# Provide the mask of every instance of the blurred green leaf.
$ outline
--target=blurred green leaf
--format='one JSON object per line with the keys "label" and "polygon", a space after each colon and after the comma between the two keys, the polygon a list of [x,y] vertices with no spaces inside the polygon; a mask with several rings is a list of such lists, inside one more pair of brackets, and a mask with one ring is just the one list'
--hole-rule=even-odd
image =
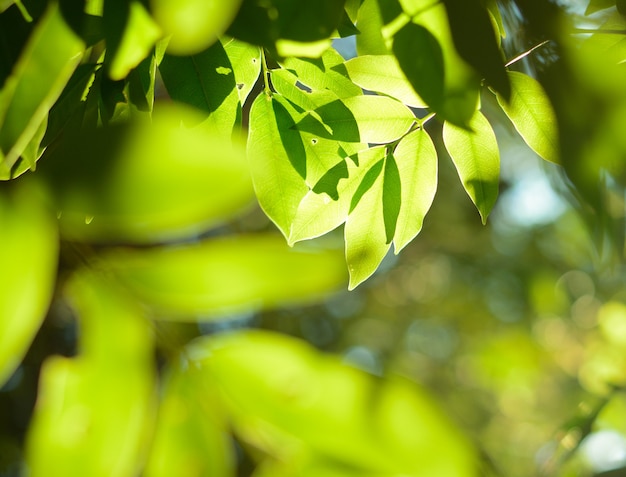
{"label": "blurred green leaf", "polygon": [[505,99],[509,101],[511,94],[511,86],[505,70],[502,53],[498,45],[496,36],[487,10],[479,0],[443,0],[447,13],[452,36],[456,49],[462,58],[466,61]]}
{"label": "blurred green leaf", "polygon": [[218,401],[217,391],[194,366],[184,369],[180,366],[172,366],[167,370],[164,380],[156,427],[146,468],[143,475],[147,477],[191,477],[204,476],[227,477],[235,475],[235,450],[229,435],[224,411]]}
{"label": "blurred green leaf", "polygon": [[404,137],[397,146],[393,154],[399,169],[401,184],[401,206],[394,238],[394,250],[397,255],[421,230],[424,218],[431,206],[437,189],[437,153],[431,138],[424,129],[420,128]]}
{"label": "blurred green leaf", "polygon": [[557,120],[550,101],[539,82],[527,75],[517,72],[508,72],[512,89],[511,98],[508,102],[501,95],[497,94],[498,102],[517,130],[529,147],[545,160],[558,163],[559,159]]}
{"label": "blurred green leaf", "polygon": [[[475,471],[475,454],[467,440],[422,390],[406,381],[395,379],[376,381],[369,375],[340,363],[336,358],[321,355],[305,343],[282,335],[259,331],[250,331],[201,339],[190,345],[190,356],[222,390],[225,401],[234,416],[238,435],[265,451],[270,457],[290,464],[311,456],[312,467],[325,468],[324,462],[361,470],[360,475],[405,475],[414,477],[440,475],[472,475]],[[315,475],[345,475],[334,472]]]}
{"label": "blurred green leaf", "polygon": [[270,96],[261,93],[254,102],[251,110],[248,143],[248,154],[253,181],[258,201],[264,211],[287,238],[298,204],[308,189],[304,181],[306,174],[306,155],[300,134],[292,128],[295,123],[294,116],[298,114],[283,96],[276,94]]}
{"label": "blurred green leaf", "polygon": [[167,35],[171,35],[167,48],[169,53],[179,55],[193,55],[204,50],[217,41],[220,36],[224,33],[236,16],[243,0],[230,0],[226,2],[219,0],[150,0],[151,11],[156,21]]}
{"label": "blurred green leaf", "polygon": [[352,81],[363,89],[387,95],[399,100],[409,106],[417,108],[427,108],[426,104],[415,92],[411,84],[406,78],[394,56],[390,55],[363,55],[351,59],[345,63],[345,67]]}
{"label": "blurred green leaf", "polygon": [[125,296],[124,292],[88,271],[74,276],[67,288],[67,293],[80,318],[80,350],[77,358],[51,357],[45,362],[41,371],[38,401],[27,438],[27,464],[30,476],[85,476],[130,477],[137,474],[148,439],[151,419],[154,412],[153,393],[154,381],[152,328],[136,304]]}
{"label": "blurred green leaf", "polygon": [[214,319],[227,314],[272,307],[306,303],[317,300],[342,287],[346,280],[342,255],[339,250],[326,250],[311,248],[291,249],[280,236],[272,235],[230,237],[208,240],[195,245],[132,251],[119,250],[103,257],[101,264],[104,270],[114,274],[124,285],[159,316],[168,319],[191,321]]}
{"label": "blurred green leaf", "polygon": [[53,3],[48,8],[47,12],[39,21],[11,74],[7,79],[0,94],[0,181],[11,178],[11,169],[35,134],[54,103],[61,93],[81,58],[84,46],[82,42],[65,23],[61,15],[57,4]]}
{"label": "blurred green leaf", "polygon": [[338,141],[370,143],[378,144],[391,142],[397,139],[407,132],[416,119],[412,112],[400,102],[388,97],[368,95],[361,95],[331,102],[320,107],[315,110],[316,114],[330,130],[325,129],[314,116],[309,114],[295,125],[300,130]]}
{"label": "blurred green leaf", "polygon": [[344,164],[347,170],[348,178],[344,177],[340,166],[329,171],[329,176],[321,179],[333,180],[337,190],[337,199],[333,198],[329,194],[319,190],[318,185],[307,193],[299,204],[295,218],[292,225],[289,240],[290,244],[303,240],[318,237],[338,227],[347,219],[352,199],[365,174],[372,166],[383,158],[385,153],[385,147],[376,147],[358,152],[356,164],[351,157],[338,164]]}
{"label": "blurred green leaf", "polygon": [[220,42],[216,42],[209,49],[192,56],[174,56],[165,54],[159,68],[164,84],[169,94],[172,99],[195,107],[208,117],[207,124],[227,138],[232,134],[233,127],[240,122],[241,114],[241,108],[233,66]]}
{"label": "blurred green leaf", "polygon": [[9,195],[5,193],[0,194],[0,261],[3,270],[0,274],[0,387],[4,384],[20,363],[45,317],[53,292],[56,273],[58,244],[56,225],[41,203],[38,190],[24,187]]}
{"label": "blurred green leaf", "polygon": [[256,82],[259,77],[261,70],[261,50],[256,46],[250,45],[232,38],[225,38],[223,41],[223,46],[232,66],[234,73],[241,105],[244,105]]}
{"label": "blurred green leaf", "polygon": [[500,166],[500,160],[498,146],[495,135],[489,123],[479,110],[469,122],[470,131],[447,122],[443,125],[443,138],[445,146],[454,163],[462,183],[466,191],[479,211],[483,224],[485,224],[488,216],[496,201],[498,195]]}
{"label": "blurred green leaf", "polygon": [[54,194],[55,204],[59,211],[61,232],[65,238],[84,241],[124,241],[136,243],[151,243],[194,235],[231,218],[251,205],[254,196],[242,141],[226,139],[203,126],[187,127],[180,124],[197,124],[203,119],[194,111],[170,105],[164,105],[156,109],[151,123],[140,121],[101,128],[78,130],[66,135],[56,148],[45,155],[45,165],[39,168],[39,176],[49,184]]}
{"label": "blurred green leaf", "polygon": [[609,8],[615,6],[616,2],[615,0],[590,0],[585,11],[585,15],[590,15],[598,11]]}

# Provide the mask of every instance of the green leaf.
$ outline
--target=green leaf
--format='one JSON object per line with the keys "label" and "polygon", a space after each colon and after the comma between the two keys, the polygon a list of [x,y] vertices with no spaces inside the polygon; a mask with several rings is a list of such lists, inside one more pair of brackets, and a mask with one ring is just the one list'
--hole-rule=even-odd
{"label": "green leaf", "polygon": [[154,111],[152,123],[141,120],[102,128],[86,128],[67,133],[54,149],[48,149],[38,168],[38,175],[47,182],[54,194],[54,204],[60,213],[59,222],[63,237],[74,240],[104,242],[113,240],[135,243],[151,243],[196,235],[244,211],[252,204],[254,197],[244,146],[241,141],[226,139],[207,126],[188,127],[183,125],[200,123],[197,112],[171,105],[162,105]]}
{"label": "green leaf", "polygon": [[401,184],[401,206],[394,238],[394,251],[397,255],[421,230],[424,219],[433,201],[437,187],[437,153],[431,138],[424,129],[420,128],[404,137],[396,148],[393,154],[399,169]]}
{"label": "green leaf", "polygon": [[156,426],[150,453],[144,474],[147,477],[193,477],[204,475],[231,477],[235,475],[235,450],[231,442],[223,409],[219,404],[217,391],[195,367],[173,366],[166,370]]}
{"label": "green leaf", "polygon": [[393,51],[402,70],[419,96],[423,98],[427,104],[436,110],[442,107],[444,91],[444,68],[443,53],[435,37],[425,28],[409,22],[394,36]]}
{"label": "green leaf", "polygon": [[615,6],[616,2],[615,0],[589,0],[589,3],[585,11],[585,15],[590,15],[598,11],[609,8]]}
{"label": "green leaf", "polygon": [[321,126],[318,120],[310,114],[305,117],[295,125],[300,130],[319,135],[328,139],[334,139],[339,141],[381,144],[391,142],[405,134],[416,120],[412,112],[401,103],[388,97],[368,95],[362,95],[334,101],[318,108],[314,111],[317,116],[321,118],[328,130]]}
{"label": "green leaf", "polygon": [[71,477],[88,475],[94,477],[107,476],[132,477],[141,465],[146,446],[149,442],[150,422],[154,413],[153,392],[154,387],[153,340],[152,324],[143,316],[140,308],[118,288],[89,272],[81,272],[69,282],[67,294],[80,319],[80,353],[76,358],[52,357],[45,361],[41,371],[37,404],[27,437],[26,460],[30,475],[34,477],[56,475]]}
{"label": "green leaf", "polygon": [[106,0],[104,4],[103,22],[107,45],[106,58],[109,77],[114,80],[120,80],[125,78],[131,70],[141,63],[151,52],[156,42],[161,36],[160,30],[142,4],[137,0],[130,1],[124,0]]}
{"label": "green leaf", "polygon": [[349,290],[353,289],[373,274],[389,250],[394,233],[400,208],[401,190],[400,178],[397,166],[392,155],[386,154],[385,158],[376,163],[364,176],[351,201],[350,213],[347,219],[344,231],[345,236],[346,258],[350,275]]}
{"label": "green leaf", "polygon": [[220,42],[216,42],[209,49],[192,56],[174,56],[165,54],[159,68],[165,86],[172,99],[195,107],[209,117],[205,122],[225,137],[229,137],[232,133],[233,128],[238,122],[241,116],[241,108],[233,66]]}
{"label": "green leaf", "polygon": [[511,97],[509,102],[499,94],[497,96],[498,102],[517,130],[529,147],[544,159],[552,162],[559,163],[559,151],[557,123],[556,117],[549,99],[539,82],[527,75],[517,72],[508,72],[512,89]]}
{"label": "green leaf", "polygon": [[261,72],[261,50],[257,47],[231,38],[222,39],[224,49],[230,61],[234,73],[241,105],[244,105],[256,82]]}
{"label": "green leaf", "polygon": [[[402,475],[418,477],[472,475],[476,472],[477,456],[468,440],[424,390],[409,382],[398,378],[381,380],[341,363],[337,357],[321,354],[304,342],[283,335],[261,331],[248,331],[203,338],[190,345],[188,354],[193,357],[193,362],[222,390],[225,402],[235,419],[238,437],[251,442],[275,461],[308,466],[326,471],[338,467],[344,471],[312,473],[303,475],[348,475],[379,476]],[[361,470],[352,474],[351,469]]]}
{"label": "green leaf", "polygon": [[406,105],[417,108],[427,108],[426,104],[415,92],[411,84],[406,78],[399,65],[395,57],[391,55],[366,55],[362,56],[358,56],[346,62],[345,67],[351,80],[363,89],[387,95],[401,101]]}
{"label": "green leaf", "polygon": [[272,86],[275,90],[303,111],[310,111],[330,102],[338,99],[338,95],[327,89],[323,89],[309,90],[298,82],[298,77],[290,71],[282,68],[270,70]]}
{"label": "green leaf", "polygon": [[453,161],[463,185],[466,191],[480,213],[483,224],[485,224],[488,216],[494,205],[498,196],[500,163],[498,147],[495,135],[489,123],[480,111],[476,112],[469,124],[470,130],[464,129],[447,122],[444,123],[443,132],[443,138],[445,146]]}
{"label": "green leaf", "polygon": [[0,258],[3,270],[0,277],[0,387],[4,384],[21,362],[45,317],[53,292],[56,273],[58,245],[57,239],[58,233],[53,218],[48,215],[40,200],[37,189],[23,188],[11,196],[4,193],[0,195]]}
{"label": "green leaf", "polygon": [[262,93],[255,99],[250,112],[250,121],[248,143],[248,155],[253,182],[259,204],[267,215],[287,238],[299,203],[308,190],[304,180],[306,173],[306,154],[299,132],[293,129],[295,112],[286,100],[279,95],[268,96]]}
{"label": "green leaf", "polygon": [[368,55],[385,55],[389,54],[382,31],[384,25],[378,0],[363,0],[358,12],[357,21],[358,28],[360,32],[356,38],[357,56]]}
{"label": "green leaf", "polygon": [[329,38],[336,29],[342,18],[345,0],[311,0],[307,2],[295,2],[288,0],[244,0],[235,20],[228,30],[228,34],[244,41],[273,49],[277,41],[281,39],[292,40],[298,42],[313,42]]}
{"label": "green leaf", "polygon": [[0,179],[9,179],[11,169],[38,130],[51,107],[59,96],[80,60],[84,45],[65,23],[56,4],[51,4],[44,16],[40,19],[17,63],[11,75],[6,81],[0,95]]}
{"label": "green leaf", "polygon": [[339,98],[346,98],[362,94],[362,90],[350,80],[343,64],[344,60],[334,49],[330,48],[324,52],[321,58],[314,59],[288,58],[282,63],[283,67],[293,72],[301,83],[308,87],[314,92],[319,91],[329,90],[336,94]]}
{"label": "green leaf", "polygon": [[511,94],[511,86],[505,70],[502,54],[497,42],[497,38],[486,8],[481,4],[481,0],[443,0],[448,16],[450,28],[455,47],[462,58],[466,61],[497,91],[508,100]]}
{"label": "green leaf", "polygon": [[236,16],[243,0],[231,0],[227,1],[217,0],[150,0],[151,10],[156,21],[165,33],[171,35],[167,48],[169,53],[177,55],[191,55],[201,52],[217,41],[219,37],[223,35]]}
{"label": "green leaf", "polygon": [[[370,170],[372,166],[381,160],[385,154],[385,147],[375,147],[360,152],[353,157],[357,160],[347,159],[338,164],[346,164],[348,177],[344,179],[341,167],[329,170],[329,176],[323,176],[313,189],[307,193],[298,206],[297,212],[291,228],[289,239],[290,244],[300,241],[318,237],[327,233],[344,223],[348,216],[352,199],[365,174]],[[324,184],[325,180],[336,186],[337,194],[337,200],[326,192],[329,186]]]}
{"label": "green leaf", "polygon": [[307,247],[291,249],[279,235],[266,234],[217,238],[193,245],[139,250],[118,250],[104,256],[100,264],[103,269],[112,274],[132,293],[153,311],[158,317],[168,320],[193,321],[217,319],[225,315],[275,307],[309,303],[326,296],[342,287],[346,280],[343,257],[341,251]]}

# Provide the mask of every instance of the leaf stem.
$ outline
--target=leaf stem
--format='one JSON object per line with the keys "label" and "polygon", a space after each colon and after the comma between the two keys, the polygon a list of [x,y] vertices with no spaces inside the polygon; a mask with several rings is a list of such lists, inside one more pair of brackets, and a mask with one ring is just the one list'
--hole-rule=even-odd
{"label": "leaf stem", "polygon": [[266,95],[271,96],[273,92],[270,86],[269,77],[270,72],[267,66],[265,51],[263,48],[261,51],[262,71],[264,82],[264,91]]}
{"label": "leaf stem", "polygon": [[528,50],[515,57],[509,61],[503,66],[508,67],[511,65],[524,58],[530,54],[537,49],[545,45],[550,42],[550,40],[546,40],[534,46]]}

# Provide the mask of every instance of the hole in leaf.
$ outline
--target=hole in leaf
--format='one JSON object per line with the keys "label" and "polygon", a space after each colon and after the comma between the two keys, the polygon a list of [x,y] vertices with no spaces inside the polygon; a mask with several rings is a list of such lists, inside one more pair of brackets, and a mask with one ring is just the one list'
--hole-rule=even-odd
{"label": "hole in leaf", "polygon": [[300,89],[308,93],[311,93],[312,91],[313,90],[299,81],[296,81],[296,86]]}

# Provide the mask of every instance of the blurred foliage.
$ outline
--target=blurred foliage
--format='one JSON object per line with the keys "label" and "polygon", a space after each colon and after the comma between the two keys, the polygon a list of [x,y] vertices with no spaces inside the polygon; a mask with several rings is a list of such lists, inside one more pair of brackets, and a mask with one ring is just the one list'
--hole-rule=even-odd
{"label": "blurred foliage", "polygon": [[624,164],[626,6],[623,1],[471,0],[245,0],[228,2],[188,0],[0,0],[0,472],[0,476],[320,476],[623,475],[626,470],[626,300],[623,263],[626,208]]}

